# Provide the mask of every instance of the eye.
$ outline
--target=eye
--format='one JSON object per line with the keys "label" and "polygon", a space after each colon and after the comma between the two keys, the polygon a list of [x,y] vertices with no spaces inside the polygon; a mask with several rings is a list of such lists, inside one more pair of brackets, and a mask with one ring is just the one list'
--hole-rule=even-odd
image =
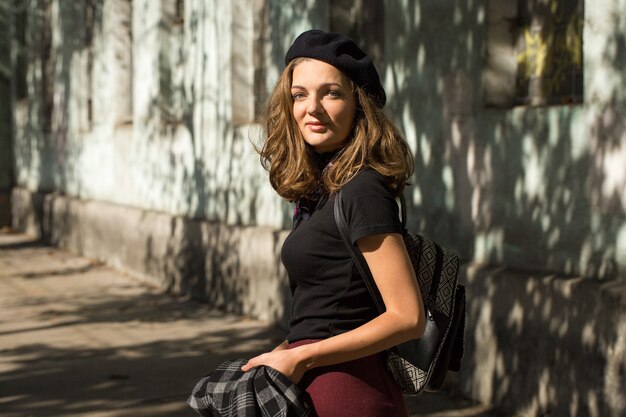
{"label": "eye", "polygon": [[291,94],[293,95],[291,96],[293,101],[297,101],[303,99],[305,96],[306,95],[302,92],[296,92]]}
{"label": "eye", "polygon": [[337,90],[329,90],[327,94],[331,97],[336,98],[337,98],[341,97],[341,93]]}

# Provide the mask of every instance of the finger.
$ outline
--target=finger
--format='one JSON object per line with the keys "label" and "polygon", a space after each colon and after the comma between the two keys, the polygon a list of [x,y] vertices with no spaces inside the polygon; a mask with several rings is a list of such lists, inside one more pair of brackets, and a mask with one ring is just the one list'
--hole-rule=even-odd
{"label": "finger", "polygon": [[242,371],[246,372],[255,367],[253,360],[251,359],[244,365],[241,368]]}

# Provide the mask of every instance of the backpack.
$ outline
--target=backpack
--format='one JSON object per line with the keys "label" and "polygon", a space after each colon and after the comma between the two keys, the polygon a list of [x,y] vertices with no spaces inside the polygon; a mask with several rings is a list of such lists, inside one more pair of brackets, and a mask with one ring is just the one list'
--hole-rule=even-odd
{"label": "backpack", "polygon": [[[426,312],[426,322],[424,334],[421,338],[408,341],[387,350],[385,362],[386,367],[405,394],[414,395],[426,391],[437,391],[442,387],[447,371],[459,371],[464,349],[465,305],[465,287],[458,283],[459,257],[453,252],[418,234],[409,232],[406,228],[406,206],[403,196],[400,197],[404,233],[403,237],[419,286]],[[343,209],[342,193],[340,189],[335,198],[334,207],[335,220],[343,241],[352,257],[380,314],[385,311],[384,304],[365,259],[356,246],[350,243],[349,230]]]}

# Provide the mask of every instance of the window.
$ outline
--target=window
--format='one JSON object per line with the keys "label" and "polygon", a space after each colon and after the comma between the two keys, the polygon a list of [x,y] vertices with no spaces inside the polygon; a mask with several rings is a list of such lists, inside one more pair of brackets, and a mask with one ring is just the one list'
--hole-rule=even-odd
{"label": "window", "polygon": [[488,4],[487,41],[487,51],[485,71],[485,103],[490,106],[507,107],[518,105],[552,105],[582,103],[583,99],[583,69],[582,48],[583,0],[490,0]]}

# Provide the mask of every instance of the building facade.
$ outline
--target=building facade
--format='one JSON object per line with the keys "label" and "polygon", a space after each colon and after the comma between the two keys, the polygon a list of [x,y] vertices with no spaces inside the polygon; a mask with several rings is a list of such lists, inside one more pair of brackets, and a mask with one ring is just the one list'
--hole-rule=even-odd
{"label": "building facade", "polygon": [[284,53],[297,33],[310,28],[341,31],[365,46],[379,68],[388,98],[387,111],[402,129],[414,153],[417,170],[406,193],[410,227],[457,251],[463,260],[463,279],[468,291],[467,343],[462,372],[449,378],[450,387],[470,397],[520,415],[621,416],[626,413],[626,33],[626,0],[425,0],[314,1],[310,0],[89,0],[81,2],[30,0],[5,2],[3,36],[0,42],[0,121],[0,219],[18,229],[36,233],[52,243],[103,260],[176,292],[204,299],[220,307],[284,325],[289,309],[289,291],[279,257],[280,246],[290,227],[292,206],[275,196],[253,146],[263,141],[258,124],[267,95],[282,69]]}

